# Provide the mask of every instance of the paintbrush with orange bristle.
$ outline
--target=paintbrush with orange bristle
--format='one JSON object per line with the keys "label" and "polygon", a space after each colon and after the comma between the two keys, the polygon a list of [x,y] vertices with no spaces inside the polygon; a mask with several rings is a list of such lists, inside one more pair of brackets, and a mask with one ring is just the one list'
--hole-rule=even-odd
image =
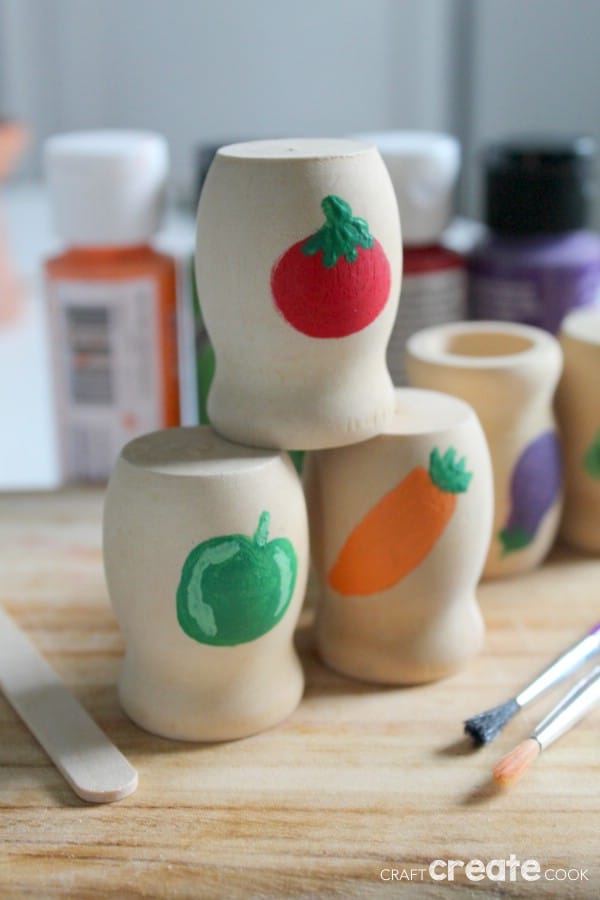
{"label": "paintbrush with orange bristle", "polygon": [[494,781],[503,786],[512,785],[520,778],[541,752],[572,727],[590,711],[592,707],[600,701],[600,666],[596,666],[568,692],[564,698],[558,703],[538,725],[530,737],[521,743],[498,763],[493,770]]}

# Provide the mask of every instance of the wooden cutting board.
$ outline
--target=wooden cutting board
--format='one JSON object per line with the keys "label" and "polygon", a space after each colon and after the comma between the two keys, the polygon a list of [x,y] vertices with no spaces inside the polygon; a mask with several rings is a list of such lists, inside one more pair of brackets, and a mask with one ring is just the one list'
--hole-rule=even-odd
{"label": "wooden cutting board", "polygon": [[[0,602],[29,635],[103,729],[140,772],[138,792],[115,805],[89,806],[77,799],[4,699],[0,697],[0,898],[73,897],[249,898],[397,896],[404,884],[420,882],[421,897],[474,896],[590,898],[600,896],[600,709],[546,751],[522,781],[503,794],[492,790],[488,777],[493,764],[527,734],[557,696],[548,697],[520,713],[492,745],[475,751],[462,735],[462,719],[506,699],[600,618],[600,560],[559,548],[545,566],[528,576],[481,585],[479,597],[488,628],[485,651],[462,672],[440,683],[406,689],[375,688],[334,675],[319,662],[314,649],[310,595],[296,637],[308,680],[304,701],[287,722],[267,733],[236,742],[211,745],[184,744],[152,737],[130,723],[119,708],[115,685],[123,647],[103,581],[101,549],[102,491],[79,490],[54,494],[0,496]],[[542,873],[538,881],[468,881],[461,866],[455,867],[453,884],[430,877],[428,864],[440,858],[435,874],[448,875],[447,860],[506,859],[537,859]],[[557,869],[571,875],[585,868],[587,879],[556,881]]]}

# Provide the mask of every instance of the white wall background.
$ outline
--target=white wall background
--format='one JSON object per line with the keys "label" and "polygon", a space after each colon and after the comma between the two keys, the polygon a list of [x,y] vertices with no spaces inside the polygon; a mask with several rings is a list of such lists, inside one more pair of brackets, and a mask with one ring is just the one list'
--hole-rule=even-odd
{"label": "white wall background", "polygon": [[335,134],[377,128],[425,128],[454,131],[463,141],[465,160],[462,206],[472,213],[477,207],[478,175],[475,151],[485,139],[510,133],[535,130],[586,131],[600,136],[600,0],[302,0],[94,0],[0,0],[0,112],[30,121],[36,137],[25,172],[39,171],[39,144],[46,135],[59,130],[106,126],[155,128],[166,134],[171,144],[174,181],[181,194],[193,185],[194,149],[199,143],[268,135]]}

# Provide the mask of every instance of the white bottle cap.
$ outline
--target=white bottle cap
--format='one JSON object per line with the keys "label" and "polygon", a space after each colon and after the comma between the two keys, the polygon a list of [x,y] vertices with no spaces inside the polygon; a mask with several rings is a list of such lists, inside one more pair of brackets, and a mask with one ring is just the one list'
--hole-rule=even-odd
{"label": "white bottle cap", "polygon": [[158,230],[164,209],[168,168],[168,147],[165,139],[156,133],[114,130],[65,133],[53,136],[44,143],[44,163],[56,230],[65,244],[91,247],[143,244]]}
{"label": "white bottle cap", "polygon": [[401,220],[403,243],[407,245],[423,245],[437,241],[452,218],[453,212],[453,193],[460,166],[460,143],[452,136],[442,133],[397,130],[357,134],[352,136],[371,143],[378,148],[388,169],[397,197]]}

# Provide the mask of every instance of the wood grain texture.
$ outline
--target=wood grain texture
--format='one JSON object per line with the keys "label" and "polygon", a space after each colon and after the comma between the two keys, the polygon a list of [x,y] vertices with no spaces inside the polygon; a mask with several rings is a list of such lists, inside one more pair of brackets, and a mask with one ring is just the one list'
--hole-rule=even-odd
{"label": "wood grain texture", "polygon": [[100,725],[140,772],[138,792],[120,803],[103,807],[87,806],[74,795],[4,699],[0,699],[0,897],[212,898],[357,897],[397,896],[409,883],[381,880],[381,869],[426,868],[433,859],[535,858],[544,868],[588,868],[587,882],[470,882],[457,870],[455,883],[432,881],[426,872],[418,888],[421,898],[476,896],[590,898],[600,895],[599,709],[544,753],[521,782],[508,792],[495,792],[489,780],[493,764],[527,734],[556,697],[548,697],[520,713],[493,744],[475,752],[462,737],[462,719],[508,697],[599,618],[600,560],[559,549],[543,568],[527,576],[481,585],[479,595],[488,628],[485,652],[458,675],[436,684],[407,689],[373,688],[328,672],[315,655],[310,596],[296,636],[307,675],[306,697],[289,720],[274,730],[240,741],[216,745],[183,744],[159,739],[139,730],[120,712],[115,685],[123,646],[105,591],[100,544],[102,493],[95,489],[46,494],[0,496],[0,599]]}

